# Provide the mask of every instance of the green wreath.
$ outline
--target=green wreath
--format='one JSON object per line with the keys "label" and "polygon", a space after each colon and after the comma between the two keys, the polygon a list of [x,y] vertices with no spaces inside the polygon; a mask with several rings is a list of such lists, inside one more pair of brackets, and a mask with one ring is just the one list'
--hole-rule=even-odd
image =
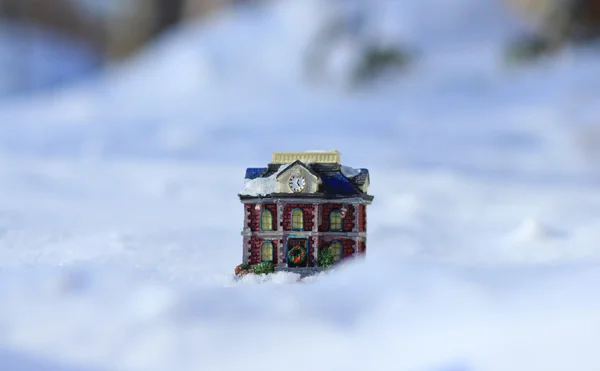
{"label": "green wreath", "polygon": [[288,261],[289,261],[295,264],[301,264],[305,262],[306,256],[306,249],[299,245],[289,250],[288,255]]}

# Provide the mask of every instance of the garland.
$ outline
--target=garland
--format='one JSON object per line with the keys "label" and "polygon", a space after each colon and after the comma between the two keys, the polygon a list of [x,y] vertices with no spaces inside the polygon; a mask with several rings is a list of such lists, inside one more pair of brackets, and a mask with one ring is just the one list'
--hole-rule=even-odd
{"label": "garland", "polygon": [[299,245],[289,250],[288,255],[288,260],[293,263],[296,264],[303,264],[306,258],[306,252],[305,248],[304,248]]}

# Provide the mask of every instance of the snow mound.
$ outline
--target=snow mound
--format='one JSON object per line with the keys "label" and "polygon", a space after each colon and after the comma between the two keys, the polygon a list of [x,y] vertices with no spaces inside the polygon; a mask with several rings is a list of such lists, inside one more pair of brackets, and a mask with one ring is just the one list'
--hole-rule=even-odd
{"label": "snow mound", "polygon": [[279,285],[299,283],[301,275],[296,273],[290,272],[275,272],[277,273],[266,274],[264,275],[248,274],[235,281],[238,284],[263,284],[267,283]]}
{"label": "snow mound", "polygon": [[521,242],[538,242],[550,239],[557,236],[557,233],[552,229],[542,224],[539,220],[532,218],[527,218],[520,226],[515,233],[517,240]]}
{"label": "snow mound", "polygon": [[19,371],[77,371],[86,370],[93,371],[98,369],[88,365],[84,367],[81,365],[76,366],[70,365],[66,365],[61,362],[49,361],[40,357],[33,356],[29,354],[21,352],[16,352],[5,350],[0,350],[0,366],[2,370]]}

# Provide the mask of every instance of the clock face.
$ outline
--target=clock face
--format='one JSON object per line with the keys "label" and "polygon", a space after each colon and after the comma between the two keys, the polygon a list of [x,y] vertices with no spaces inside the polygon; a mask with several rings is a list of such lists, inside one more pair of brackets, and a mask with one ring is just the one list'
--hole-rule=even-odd
{"label": "clock face", "polygon": [[289,187],[292,192],[297,193],[301,192],[305,189],[306,183],[306,182],[305,178],[299,175],[294,175],[290,177],[289,182]]}

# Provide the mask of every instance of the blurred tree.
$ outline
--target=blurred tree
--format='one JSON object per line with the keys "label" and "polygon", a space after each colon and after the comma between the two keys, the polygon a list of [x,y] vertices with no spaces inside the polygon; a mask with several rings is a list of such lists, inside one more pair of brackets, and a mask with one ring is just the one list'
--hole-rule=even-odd
{"label": "blurred tree", "polygon": [[155,0],[156,13],[156,21],[154,27],[156,35],[157,34],[161,33],[165,30],[179,23],[183,15],[183,12],[185,0]]}
{"label": "blurred tree", "polygon": [[67,0],[57,0],[53,4],[39,0],[24,0],[18,1],[0,0],[0,14],[4,20],[0,25],[0,66],[4,74],[0,77],[0,95],[4,97],[17,94],[30,94],[42,90],[55,88],[96,73],[102,64],[101,49],[102,37],[90,23],[83,22],[77,15],[77,9]]}
{"label": "blurred tree", "polygon": [[0,32],[8,36],[1,40],[10,40],[0,52],[1,67],[5,73],[0,80],[0,95],[29,93],[73,82],[96,72],[108,62],[126,58],[158,35],[180,23],[185,18],[198,18],[224,7],[250,0],[50,0],[0,0]]}
{"label": "blurred tree", "polygon": [[569,8],[570,27],[567,27],[567,31],[571,37],[577,40],[586,40],[595,39],[600,36],[600,1],[596,0],[572,0],[573,4]]}
{"label": "blurred tree", "polygon": [[25,23],[32,24],[51,29],[59,33],[75,38],[88,40],[90,44],[96,47],[101,47],[103,39],[103,35],[97,24],[81,17],[76,6],[73,4],[72,0],[52,0],[51,2],[42,0],[0,0],[0,16]]}
{"label": "blurred tree", "polygon": [[201,17],[229,6],[242,4],[253,3],[257,3],[266,0],[184,0],[183,11],[183,18],[196,18]]}
{"label": "blurred tree", "polygon": [[532,21],[535,29],[535,34],[522,37],[513,44],[510,50],[510,57],[517,59],[527,59],[550,53],[569,43],[581,43],[595,40],[600,37],[600,0],[507,0],[512,7]]}
{"label": "blurred tree", "polygon": [[31,23],[69,36],[84,40],[105,55],[108,60],[120,59],[129,55],[157,35],[178,24],[185,18],[198,18],[231,4],[245,2],[250,0],[87,0],[0,0],[0,17]]}
{"label": "blurred tree", "polygon": [[[356,88],[373,81],[384,75],[397,74],[405,69],[413,59],[414,53],[401,42],[396,35],[385,35],[380,28],[380,18],[371,12],[371,4],[367,1],[359,0],[351,1],[344,0],[323,2],[326,10],[322,25],[313,38],[312,42],[307,51],[306,60],[306,69],[307,77],[314,81],[341,78],[341,83],[347,87]],[[340,55],[343,60],[341,71],[336,71],[335,61]]]}
{"label": "blurred tree", "polygon": [[229,0],[184,0],[183,11],[184,17],[189,18],[194,18],[201,17],[214,11],[223,8],[227,3],[232,2]]}

